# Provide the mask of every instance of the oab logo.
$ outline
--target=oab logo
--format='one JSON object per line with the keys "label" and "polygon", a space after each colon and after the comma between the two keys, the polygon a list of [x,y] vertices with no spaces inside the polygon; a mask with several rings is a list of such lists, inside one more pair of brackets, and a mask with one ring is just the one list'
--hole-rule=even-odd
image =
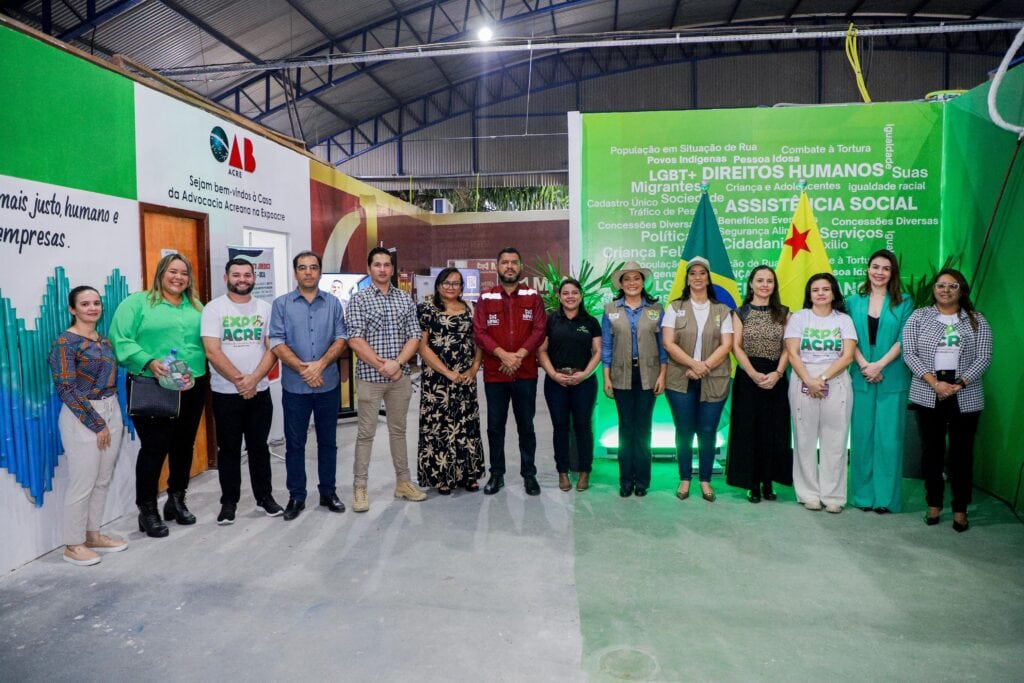
{"label": "oab logo", "polygon": [[241,146],[237,136],[233,136],[230,145],[226,134],[223,128],[216,125],[210,132],[210,147],[212,155],[217,161],[222,163],[227,159],[229,167],[229,174],[242,178],[242,172],[251,173],[256,170],[256,162],[253,152],[253,143],[249,138],[243,137]]}

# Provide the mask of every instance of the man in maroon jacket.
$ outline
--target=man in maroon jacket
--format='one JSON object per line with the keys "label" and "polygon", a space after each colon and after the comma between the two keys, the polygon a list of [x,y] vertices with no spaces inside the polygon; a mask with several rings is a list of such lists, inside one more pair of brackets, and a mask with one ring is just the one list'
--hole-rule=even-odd
{"label": "man in maroon jacket", "polygon": [[545,338],[546,316],[542,298],[538,292],[519,283],[522,268],[520,252],[513,247],[506,247],[498,254],[497,265],[500,285],[481,295],[474,313],[474,338],[484,353],[484,385],[487,402],[487,430],[491,475],[484,489],[485,494],[495,494],[504,486],[505,462],[504,445],[509,403],[511,402],[517,427],[525,491],[529,495],[540,495],[535,466],[536,437],[533,425],[538,374],[536,352]]}

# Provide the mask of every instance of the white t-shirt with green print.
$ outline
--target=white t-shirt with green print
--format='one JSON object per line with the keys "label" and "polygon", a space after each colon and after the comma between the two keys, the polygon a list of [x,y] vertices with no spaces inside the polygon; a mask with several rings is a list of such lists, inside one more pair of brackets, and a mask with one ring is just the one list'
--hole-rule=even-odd
{"label": "white t-shirt with green print", "polygon": [[784,338],[800,338],[800,358],[804,364],[830,364],[842,355],[843,340],[849,339],[856,341],[857,337],[852,319],[847,314],[834,311],[824,317],[817,316],[811,309],[801,309],[793,314],[786,326]]}

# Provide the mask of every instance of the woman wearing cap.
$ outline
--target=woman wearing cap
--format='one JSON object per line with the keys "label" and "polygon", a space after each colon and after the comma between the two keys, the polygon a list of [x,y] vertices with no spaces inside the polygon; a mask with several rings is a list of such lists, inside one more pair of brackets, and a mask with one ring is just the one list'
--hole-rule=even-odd
{"label": "woman wearing cap", "polygon": [[850,376],[846,371],[853,360],[857,338],[853,322],[845,312],[844,301],[835,277],[830,272],[811,275],[805,287],[804,308],[792,315],[785,329],[785,344],[795,376],[790,384],[789,397],[794,429],[793,485],[798,500],[807,510],[818,511],[824,506],[826,511],[835,514],[841,513],[847,498],[847,440],[853,401]]}
{"label": "woman wearing cap", "polygon": [[611,275],[613,289],[617,292],[614,300],[605,306],[602,322],[602,357],[605,395],[615,400],[619,425],[618,459],[620,472],[620,496],[645,496],[650,485],[651,471],[651,440],[654,399],[664,391],[667,361],[659,332],[663,314],[662,306],[645,289],[645,284],[651,277],[651,271],[632,260]]}
{"label": "woman wearing cap", "polygon": [[713,290],[709,262],[704,257],[696,256],[688,261],[686,268],[686,283],[681,297],[670,303],[662,322],[662,341],[669,359],[666,378],[666,393],[676,430],[676,444],[680,481],[676,494],[680,500],[688,499],[692,474],[692,446],[695,433],[698,439],[699,481],[703,499],[712,503],[716,497],[710,483],[714,461],[717,429],[729,388],[730,369],[729,358],[733,335],[730,309],[718,301]]}
{"label": "woman wearing cap", "polygon": [[970,298],[970,288],[964,276],[955,269],[943,269],[936,276],[932,290],[932,306],[914,311],[903,331],[903,357],[912,374],[910,399],[916,409],[923,448],[923,465],[928,512],[925,520],[928,525],[937,525],[940,520],[944,494],[943,466],[948,442],[949,476],[952,494],[953,527],[958,533],[968,530],[967,506],[971,503],[973,464],[973,443],[984,401],[983,377],[991,362],[993,338],[991,328],[982,314],[975,310]]}
{"label": "woman wearing cap", "polygon": [[771,501],[777,498],[772,482],[791,486],[793,466],[787,376],[788,359],[783,340],[784,331],[788,318],[788,308],[782,305],[778,291],[776,274],[769,265],[759,265],[748,276],[743,304],[734,312],[733,352],[739,365],[733,382],[726,478],[729,485],[747,489],[749,503],[760,503],[762,499]]}
{"label": "woman wearing cap", "polygon": [[891,251],[882,248],[871,255],[864,281],[859,288],[859,295],[850,299],[848,308],[860,342],[855,351],[856,368],[852,372],[854,399],[851,433],[851,498],[855,506],[881,514],[900,511],[902,507],[902,474],[904,433],[910,376],[901,356],[901,339],[902,331],[913,310],[912,301],[902,293],[898,260]]}

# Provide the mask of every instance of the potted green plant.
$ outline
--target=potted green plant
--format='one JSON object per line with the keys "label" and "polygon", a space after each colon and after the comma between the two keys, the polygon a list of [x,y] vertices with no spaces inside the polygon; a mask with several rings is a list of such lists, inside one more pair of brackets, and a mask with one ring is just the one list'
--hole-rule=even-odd
{"label": "potted green plant", "polygon": [[623,266],[625,262],[609,263],[600,274],[586,258],[581,261],[578,275],[563,267],[560,257],[553,262],[549,252],[544,259],[540,260],[530,268],[536,275],[544,279],[547,285],[542,294],[546,310],[555,310],[558,306],[558,286],[567,277],[573,277],[582,284],[583,307],[592,314],[599,317],[603,301],[605,290],[611,286],[611,274]]}

